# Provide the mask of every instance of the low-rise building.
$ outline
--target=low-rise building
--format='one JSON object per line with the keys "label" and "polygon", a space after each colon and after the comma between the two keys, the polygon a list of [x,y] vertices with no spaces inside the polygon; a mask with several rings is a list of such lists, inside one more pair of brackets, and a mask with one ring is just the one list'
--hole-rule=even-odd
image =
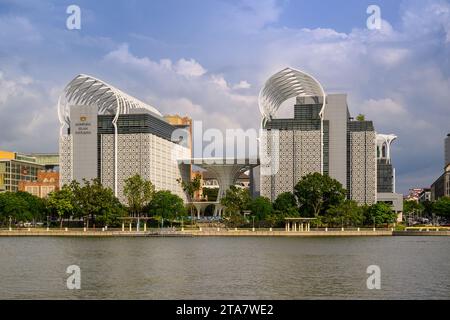
{"label": "low-rise building", "polygon": [[445,172],[432,184],[431,189],[431,201],[436,201],[445,196],[449,197],[450,195],[450,164],[445,168]]}
{"label": "low-rise building", "polygon": [[419,193],[419,197],[418,201],[419,203],[423,203],[427,201],[431,201],[431,188],[424,188],[420,194]]}
{"label": "low-rise building", "polygon": [[39,171],[37,174],[37,180],[33,181],[19,181],[19,191],[24,191],[30,193],[35,196],[42,198],[47,197],[49,193],[59,190],[59,172],[51,171]]}
{"label": "low-rise building", "polygon": [[38,172],[45,169],[45,166],[37,163],[36,158],[26,155],[14,152],[4,151],[0,151],[0,192],[6,192],[4,191],[15,192],[19,191],[19,186],[20,182],[29,182],[37,180]]}

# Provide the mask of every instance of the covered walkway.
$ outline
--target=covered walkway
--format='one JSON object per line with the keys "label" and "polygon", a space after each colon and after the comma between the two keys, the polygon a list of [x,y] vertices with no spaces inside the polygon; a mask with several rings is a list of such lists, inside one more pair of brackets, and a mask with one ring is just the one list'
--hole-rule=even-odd
{"label": "covered walkway", "polygon": [[316,218],[300,218],[294,217],[296,218],[285,218],[285,231],[288,232],[309,232],[310,230],[310,223],[312,220],[316,220]]}

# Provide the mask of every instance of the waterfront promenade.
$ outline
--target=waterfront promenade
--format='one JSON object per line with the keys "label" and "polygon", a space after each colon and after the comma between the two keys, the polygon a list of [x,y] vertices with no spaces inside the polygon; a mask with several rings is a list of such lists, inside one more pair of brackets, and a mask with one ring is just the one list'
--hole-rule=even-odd
{"label": "waterfront promenade", "polygon": [[106,230],[98,229],[94,230],[72,229],[58,229],[32,228],[21,228],[19,229],[4,229],[0,230],[0,237],[25,237],[29,236],[34,237],[40,236],[45,237],[356,237],[360,236],[364,237],[387,236],[450,236],[450,230],[443,228],[424,228],[418,229],[397,231],[392,228],[338,228],[330,229],[326,228],[312,229],[309,231],[287,231],[283,229],[264,229],[210,228],[174,229],[149,229],[145,231],[123,231],[120,229],[112,229]]}

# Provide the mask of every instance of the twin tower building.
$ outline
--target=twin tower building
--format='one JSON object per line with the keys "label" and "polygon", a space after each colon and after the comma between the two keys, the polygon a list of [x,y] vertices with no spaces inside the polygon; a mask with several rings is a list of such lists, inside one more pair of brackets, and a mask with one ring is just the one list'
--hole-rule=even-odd
{"label": "twin tower building", "polygon": [[[347,198],[354,200],[360,204],[373,204],[377,202],[385,202],[391,205],[396,212],[403,212],[403,195],[395,193],[395,172],[391,163],[391,143],[396,139],[396,135],[387,135],[377,134],[372,121],[365,120],[363,115],[354,120],[350,115],[345,94],[326,94],[320,83],[310,75],[295,69],[287,68],[269,78],[260,93],[259,99],[260,109],[263,116],[262,126],[268,133],[263,137],[266,154],[262,157],[268,159],[271,166],[272,174],[260,175],[260,194],[274,200],[280,193],[291,192],[299,180],[308,173],[319,172],[326,174],[340,182],[347,191]],[[289,119],[276,119],[276,114],[281,105],[291,98],[295,98],[294,117]]]}
{"label": "twin tower building", "polygon": [[[395,172],[391,163],[391,144],[395,135],[378,135],[372,122],[361,118],[354,119],[350,116],[345,94],[326,94],[319,82],[309,75],[298,70],[287,68],[269,78],[260,92],[259,103],[264,133],[260,138],[264,147],[260,152],[260,163],[252,169],[252,192],[275,200],[278,195],[284,192],[292,192],[298,181],[306,174],[316,172],[326,174],[339,181],[347,191],[347,196],[361,204],[371,204],[381,201],[391,204],[396,211],[402,212],[402,195],[395,194]],[[70,82],[60,99],[58,108],[61,125],[60,140],[60,185],[76,180],[98,178],[122,200],[124,180],[130,176],[137,173],[155,184],[156,189],[169,190],[188,200],[177,180],[190,180],[191,168],[176,160],[192,158],[191,144],[181,144],[173,139],[173,132],[181,126],[169,123],[157,109],[136,99],[98,79],[84,75],[80,75]],[[287,119],[276,118],[276,113],[282,104],[294,99],[294,117]]]}

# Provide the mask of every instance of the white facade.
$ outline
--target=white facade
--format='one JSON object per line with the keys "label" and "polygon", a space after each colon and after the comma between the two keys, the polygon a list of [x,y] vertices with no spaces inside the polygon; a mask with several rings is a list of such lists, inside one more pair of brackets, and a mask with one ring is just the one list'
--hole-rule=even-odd
{"label": "white facade", "polygon": [[108,134],[101,135],[101,180],[103,185],[113,189],[115,178],[117,176],[118,186],[118,197],[122,202],[126,202],[123,195],[124,185],[124,181],[129,177],[138,174],[145,179],[151,181],[155,186],[155,190],[168,190],[179,196],[186,202],[186,196],[181,186],[177,181],[177,179],[189,180],[189,171],[182,168],[185,168],[177,163],[177,159],[173,157],[173,152],[177,152],[180,158],[190,158],[190,150],[154,135],[142,133],[136,134],[120,134],[118,138],[118,155],[119,157],[117,175],[114,173],[114,135]]}
{"label": "white facade", "polygon": [[[177,179],[190,179],[189,167],[178,165],[178,159],[190,158],[191,153],[190,149],[170,141],[171,126],[163,120],[161,114],[153,107],[141,101],[98,79],[85,75],[78,75],[66,87],[59,100],[58,111],[61,126],[59,146],[60,152],[60,186],[68,184],[73,180],[80,182],[84,179],[90,180],[94,178],[99,178],[103,185],[112,189],[114,193],[121,201],[126,202],[123,195],[124,181],[133,175],[138,174],[155,185],[156,190],[168,190],[186,200],[186,195]],[[159,136],[159,132],[151,133],[119,133],[119,120],[121,115],[146,114],[154,118],[155,124],[162,123],[165,127],[165,135]],[[108,133],[98,131],[98,115],[105,115],[110,116],[112,121],[107,121],[111,126],[112,131]],[[143,132],[154,125],[146,123],[143,128]]]}

